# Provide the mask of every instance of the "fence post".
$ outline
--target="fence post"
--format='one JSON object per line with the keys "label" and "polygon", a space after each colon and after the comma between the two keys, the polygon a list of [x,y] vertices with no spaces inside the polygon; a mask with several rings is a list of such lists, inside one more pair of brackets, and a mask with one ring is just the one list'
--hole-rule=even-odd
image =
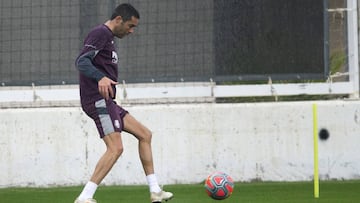
{"label": "fence post", "polygon": [[352,84],[353,84],[354,90],[352,94],[349,96],[352,98],[359,98],[359,59],[358,46],[359,48],[358,39],[358,21],[357,16],[358,12],[357,3],[358,0],[347,0],[348,10],[347,14],[348,20],[348,49],[349,75],[349,79]]}

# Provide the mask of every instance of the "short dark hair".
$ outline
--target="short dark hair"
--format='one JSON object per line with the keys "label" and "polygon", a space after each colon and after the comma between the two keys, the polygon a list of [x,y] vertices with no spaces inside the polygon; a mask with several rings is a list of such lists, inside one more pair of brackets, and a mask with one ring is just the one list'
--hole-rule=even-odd
{"label": "short dark hair", "polygon": [[127,3],[125,3],[117,6],[113,12],[113,13],[110,19],[112,20],[116,18],[117,16],[121,16],[123,21],[125,22],[129,20],[131,20],[132,17],[134,17],[138,19],[140,19],[140,16],[138,11],[131,5]]}

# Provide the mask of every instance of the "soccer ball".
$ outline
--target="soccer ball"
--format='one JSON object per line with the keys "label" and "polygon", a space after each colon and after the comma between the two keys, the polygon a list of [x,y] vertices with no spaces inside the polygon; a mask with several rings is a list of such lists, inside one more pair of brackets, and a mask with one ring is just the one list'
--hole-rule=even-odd
{"label": "soccer ball", "polygon": [[232,194],[234,187],[234,183],[232,178],[227,174],[223,172],[216,172],[211,174],[210,174],[205,181],[205,185],[206,193],[212,198],[216,200],[222,200],[227,198]]}

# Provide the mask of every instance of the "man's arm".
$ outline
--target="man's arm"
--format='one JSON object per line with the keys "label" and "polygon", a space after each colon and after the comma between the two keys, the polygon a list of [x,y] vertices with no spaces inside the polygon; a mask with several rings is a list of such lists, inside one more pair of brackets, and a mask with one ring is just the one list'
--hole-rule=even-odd
{"label": "man's arm", "polygon": [[99,93],[107,100],[111,97],[112,98],[114,97],[114,93],[112,87],[112,85],[116,85],[118,83],[114,81],[105,76],[105,74],[98,70],[92,63],[93,58],[95,57],[98,52],[98,51],[94,50],[90,50],[92,51],[87,52],[79,57],[76,62],[76,66],[79,71],[86,76],[95,80],[98,82]]}
{"label": "man's arm", "polygon": [[98,70],[92,63],[92,61],[95,57],[98,52],[97,50],[92,50],[88,52],[87,52],[79,57],[76,62],[76,66],[79,71],[86,76],[95,80],[98,81],[105,77],[105,74]]}

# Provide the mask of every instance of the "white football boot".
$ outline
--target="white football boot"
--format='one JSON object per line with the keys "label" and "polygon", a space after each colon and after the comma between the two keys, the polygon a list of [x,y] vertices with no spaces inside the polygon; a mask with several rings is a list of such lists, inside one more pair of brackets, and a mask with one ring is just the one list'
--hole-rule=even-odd
{"label": "white football boot", "polygon": [[162,191],[158,193],[152,192],[151,191],[151,195],[150,198],[152,203],[159,203],[163,202],[163,200],[167,201],[173,198],[173,194],[170,192]]}

